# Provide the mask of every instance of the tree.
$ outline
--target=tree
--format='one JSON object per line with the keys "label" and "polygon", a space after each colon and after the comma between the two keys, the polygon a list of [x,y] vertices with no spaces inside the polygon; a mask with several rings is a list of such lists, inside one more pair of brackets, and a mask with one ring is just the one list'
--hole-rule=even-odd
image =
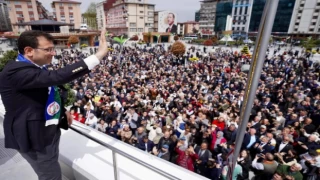
{"label": "tree", "polygon": [[312,37],[308,37],[305,41],[303,41],[302,45],[306,50],[307,51],[311,51],[312,49],[312,48],[316,47],[316,45],[317,41],[312,39]]}
{"label": "tree", "polygon": [[241,51],[242,54],[245,55],[250,55],[249,49],[248,46],[244,46],[242,50]]}
{"label": "tree", "polygon": [[18,54],[18,52],[13,50],[9,50],[11,51],[8,51],[4,53],[2,58],[0,58],[0,72],[1,72],[6,64],[11,60],[15,60],[17,58]]}
{"label": "tree", "polygon": [[84,20],[90,28],[97,29],[97,22],[96,15],[97,17],[96,8],[96,4],[93,2],[91,2],[91,3],[87,9],[88,10],[84,13],[82,15],[84,19]]}
{"label": "tree", "polygon": [[176,56],[184,55],[185,51],[186,53],[186,48],[184,44],[182,42],[178,41],[177,41],[173,43],[171,50],[172,53]]}
{"label": "tree", "polygon": [[131,37],[130,40],[134,41],[138,41],[139,39],[137,35],[135,35]]}
{"label": "tree", "polygon": [[65,87],[67,91],[67,95],[64,102],[65,102],[65,107],[72,105],[76,100],[76,97],[74,92],[71,88],[69,84],[67,84],[63,86]]}
{"label": "tree", "polygon": [[218,43],[218,39],[217,36],[213,36],[211,40],[212,40],[213,44],[217,44]]}
{"label": "tree", "polygon": [[79,43],[79,38],[76,36],[70,36],[68,39],[68,43],[71,44],[75,44]]}
{"label": "tree", "polygon": [[213,41],[210,39],[208,39],[204,41],[203,45],[208,46],[212,46],[213,45]]}

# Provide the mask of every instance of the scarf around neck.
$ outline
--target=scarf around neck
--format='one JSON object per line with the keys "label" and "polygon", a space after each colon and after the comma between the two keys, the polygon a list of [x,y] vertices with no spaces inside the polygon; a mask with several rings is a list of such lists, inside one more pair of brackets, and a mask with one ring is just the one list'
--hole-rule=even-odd
{"label": "scarf around neck", "polygon": [[[60,94],[57,87],[56,86],[52,86],[47,88],[49,89],[48,98],[46,104],[45,115],[45,119],[46,121],[45,126],[53,125],[57,125],[59,122],[60,115],[61,111],[61,101]],[[18,54],[17,60],[16,61],[34,64],[35,65],[39,67],[43,70],[47,70],[47,68],[45,67],[41,67],[35,64],[29,60],[25,58],[22,54]]]}

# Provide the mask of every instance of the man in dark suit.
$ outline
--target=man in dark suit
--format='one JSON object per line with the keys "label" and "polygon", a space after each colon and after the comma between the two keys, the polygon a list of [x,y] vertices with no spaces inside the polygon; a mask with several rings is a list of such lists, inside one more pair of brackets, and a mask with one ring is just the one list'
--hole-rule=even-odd
{"label": "man in dark suit", "polygon": [[139,140],[138,148],[144,151],[148,152],[152,152],[153,146],[154,148],[154,143],[148,139],[148,136],[144,136],[143,138]]}
{"label": "man in dark suit", "polygon": [[289,137],[285,135],[284,137],[283,135],[282,142],[277,144],[275,148],[275,152],[278,153],[285,153],[287,154],[289,150],[293,149],[293,147],[290,143],[290,139]]}
{"label": "man in dark suit", "polygon": [[176,34],[177,32],[177,25],[174,24],[175,20],[175,15],[173,13],[169,13],[167,17],[167,21],[169,26],[166,30],[166,32],[171,32],[169,33]]}
{"label": "man in dark suit", "polygon": [[195,153],[198,154],[199,158],[196,162],[196,171],[202,175],[204,175],[206,172],[206,168],[207,162],[208,162],[211,157],[212,159],[212,153],[206,148],[208,148],[208,144],[204,142],[200,145],[202,146],[197,146],[195,149]]}
{"label": "man in dark suit", "polygon": [[[18,40],[18,46],[19,54],[16,60],[13,60],[8,63],[0,74],[0,92],[6,112],[4,120],[5,147],[15,149],[27,160],[38,176],[39,180],[61,180],[61,170],[58,162],[59,150],[60,130],[61,124],[65,123],[66,127],[72,123],[72,118],[69,112],[66,112],[61,103],[61,99],[56,86],[67,83],[88,73],[92,69],[99,64],[101,59],[107,54],[107,43],[105,37],[105,31],[102,31],[100,39],[100,45],[98,53],[74,64],[70,65],[58,70],[48,71],[45,66],[50,64],[55,52],[53,41],[53,37],[49,34],[39,31],[25,31],[20,36]],[[50,118],[55,116],[55,119]]]}

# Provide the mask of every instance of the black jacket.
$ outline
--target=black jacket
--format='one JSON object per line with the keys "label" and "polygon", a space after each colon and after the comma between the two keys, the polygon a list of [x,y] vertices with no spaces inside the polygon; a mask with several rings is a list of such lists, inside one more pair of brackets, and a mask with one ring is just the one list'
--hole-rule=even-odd
{"label": "black jacket", "polygon": [[45,115],[46,103],[48,96],[48,87],[67,83],[88,73],[90,71],[84,61],[76,63],[55,71],[48,71],[42,70],[38,67],[32,64],[23,62],[10,61],[0,74],[0,92],[6,112],[4,119],[5,148],[9,148],[16,149],[22,152],[27,152],[31,150],[41,151],[48,145],[52,143],[54,137],[59,130],[59,126],[53,125],[45,126]]}

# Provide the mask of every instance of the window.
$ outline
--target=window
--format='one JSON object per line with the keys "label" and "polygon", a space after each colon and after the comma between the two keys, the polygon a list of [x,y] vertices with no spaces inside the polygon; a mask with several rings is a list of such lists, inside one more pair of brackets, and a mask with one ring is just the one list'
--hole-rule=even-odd
{"label": "window", "polygon": [[320,3],[317,3],[317,6],[320,6]]}
{"label": "window", "polygon": [[295,25],[299,25],[299,23],[295,23]]}
{"label": "window", "polygon": [[29,14],[29,16],[30,18],[34,18],[34,15],[33,14]]}
{"label": "window", "polygon": [[140,17],[140,19],[143,19],[143,17]]}
{"label": "window", "polygon": [[29,11],[33,12],[33,9],[32,8],[28,8],[28,12]]}
{"label": "window", "polygon": [[63,15],[59,16],[61,17],[61,19],[66,17]]}
{"label": "window", "polygon": [[17,14],[18,19],[19,18],[23,18],[24,17],[23,14]]}
{"label": "window", "polygon": [[320,10],[318,9],[316,9],[315,12],[319,12]]}
{"label": "window", "polygon": [[296,18],[300,20],[302,18],[299,16]]}
{"label": "window", "polygon": [[137,31],[136,28],[130,28],[130,32],[136,32]]}
{"label": "window", "polygon": [[16,11],[22,11],[22,8],[16,8]]}
{"label": "window", "polygon": [[138,32],[143,32],[143,28],[138,28]]}
{"label": "window", "polygon": [[242,31],[245,31],[245,27],[242,27]]}
{"label": "window", "polygon": [[237,31],[241,30],[240,29],[240,27],[237,27]]}
{"label": "window", "polygon": [[298,13],[302,13],[302,10],[299,10]]}
{"label": "window", "polygon": [[142,3],[141,5],[140,3],[139,7],[143,7]]}
{"label": "window", "polygon": [[32,5],[32,2],[27,2],[27,5],[30,6]]}
{"label": "window", "polygon": [[130,27],[136,27],[136,23],[130,23]]}
{"label": "window", "polygon": [[59,3],[59,6],[62,7],[63,7],[63,3]]}
{"label": "window", "polygon": [[153,10],[154,8],[154,6],[150,6],[149,4],[148,9]]}
{"label": "window", "polygon": [[148,21],[153,21],[154,19],[152,17],[148,17]]}
{"label": "window", "polygon": [[317,19],[319,17],[317,16],[313,16],[313,19]]}
{"label": "window", "polygon": [[153,16],[154,14],[154,12],[150,11],[148,13],[149,16]]}
{"label": "window", "polygon": [[143,11],[140,11],[140,13],[143,13]]}
{"label": "window", "polygon": [[233,32],[235,29],[235,27],[232,27]]}
{"label": "window", "polygon": [[72,4],[68,4],[68,7],[72,7]]}
{"label": "window", "polygon": [[69,18],[73,18],[73,15],[69,15]]}
{"label": "window", "polygon": [[148,27],[153,27],[153,23],[145,23],[145,26]]}
{"label": "window", "polygon": [[20,5],[21,4],[20,1],[15,1],[14,4],[16,5]]}
{"label": "window", "polygon": [[304,4],[300,4],[300,7],[304,7]]}
{"label": "window", "polygon": [[296,27],[294,30],[295,32],[299,30],[297,29]]}
{"label": "window", "polygon": [[316,25],[316,22],[312,22],[312,25]]}
{"label": "window", "polygon": [[308,30],[313,32],[314,30],[315,29],[310,29]]}

